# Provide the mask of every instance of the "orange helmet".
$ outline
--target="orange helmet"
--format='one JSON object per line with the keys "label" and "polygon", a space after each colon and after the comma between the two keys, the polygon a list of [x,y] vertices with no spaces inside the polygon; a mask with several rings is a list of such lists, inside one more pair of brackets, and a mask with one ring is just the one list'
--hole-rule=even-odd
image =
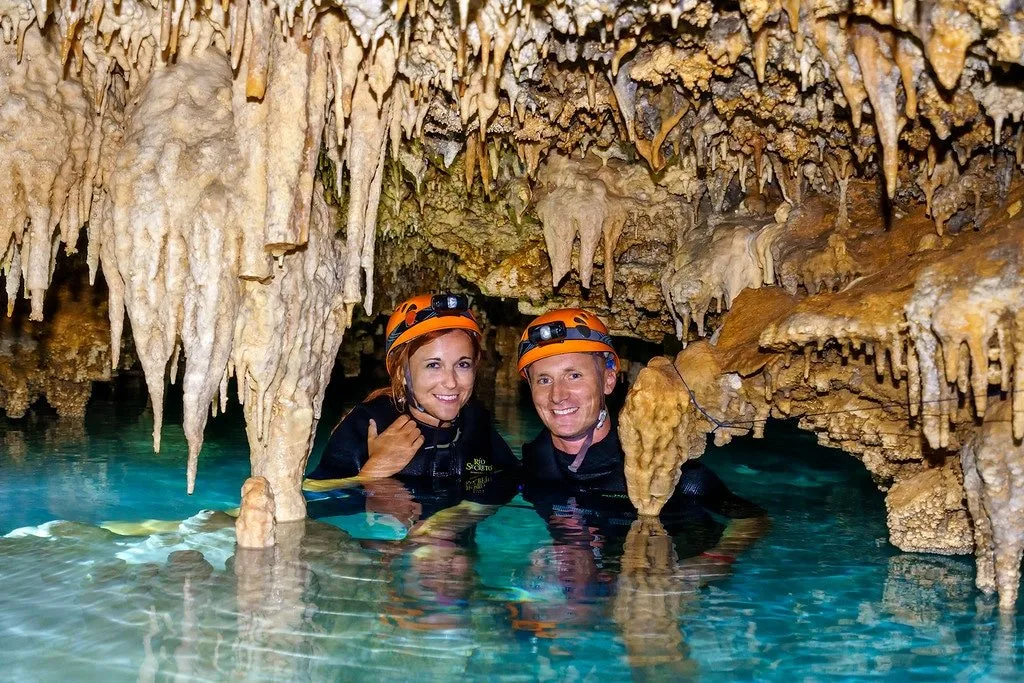
{"label": "orange helmet", "polygon": [[480,339],[481,330],[469,307],[468,297],[461,294],[425,294],[412,297],[399,305],[390,317],[386,326],[386,343],[385,348],[386,364],[389,374],[393,370],[392,366],[401,346],[428,333],[436,331],[462,329]]}
{"label": "orange helmet", "polygon": [[582,352],[609,354],[609,368],[618,371],[619,359],[612,345],[612,341],[607,328],[596,315],[579,308],[565,308],[551,311],[535,318],[522,334],[518,350],[518,369],[523,377],[526,378],[526,368],[537,360],[562,354]]}

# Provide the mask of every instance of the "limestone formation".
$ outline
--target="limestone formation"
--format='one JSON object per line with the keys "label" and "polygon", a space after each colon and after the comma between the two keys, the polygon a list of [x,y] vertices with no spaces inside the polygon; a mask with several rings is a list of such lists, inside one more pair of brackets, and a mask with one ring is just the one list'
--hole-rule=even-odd
{"label": "limestone formation", "polygon": [[[768,417],[799,418],[800,427],[817,432],[821,444],[840,447],[860,458],[886,495],[891,542],[906,551],[977,554],[979,588],[999,590],[1003,606],[1012,605],[1019,579],[1020,550],[1018,525],[1000,507],[1012,508],[1022,395],[1019,381],[1024,243],[1015,207],[1024,187],[1017,186],[975,234],[964,233],[932,241],[922,207],[886,228],[866,216],[822,232],[799,247],[786,233],[803,229],[797,213],[761,229],[755,240],[767,234],[773,245],[774,280],[784,288],[747,289],[737,298],[712,340],[692,343],[673,362],[687,382],[694,406],[680,410],[683,428],[670,435],[645,405],[674,393],[653,380],[670,364],[658,360],[642,371],[627,400],[622,422],[631,432],[622,439],[631,461],[645,462],[646,442],[659,438],[670,443],[660,451],[699,456],[704,444],[694,434],[712,433],[719,444],[738,433],[762,434]],[[801,264],[805,274],[823,253],[834,259],[837,235],[844,235],[849,269],[840,268],[838,259],[822,271],[835,279],[820,288],[808,274],[787,284],[780,280],[786,263]],[[627,471],[631,494],[641,499],[663,475],[660,462]],[[998,581],[994,576],[993,557],[999,558]],[[792,244],[789,255],[777,249],[781,244]]]}
{"label": "limestone formation", "polygon": [[255,476],[247,479],[241,490],[241,504],[239,514],[235,526],[237,547],[244,549],[257,549],[273,547],[276,543],[275,528],[275,504],[274,495],[266,478]]}
{"label": "limestone formation", "polygon": [[81,419],[84,414],[95,381],[108,381],[112,378],[109,326],[106,301],[101,292],[91,290],[86,286],[84,273],[76,273],[58,283],[51,296],[49,317],[46,322],[29,321],[30,307],[20,307],[11,318],[0,318],[0,406],[10,418],[20,418],[41,397],[62,417]]}
{"label": "limestone formation", "polygon": [[1021,502],[1024,498],[1024,444],[1012,434],[1009,403],[1004,401],[989,407],[986,413],[984,425],[964,446],[961,453],[967,504],[974,522],[974,539],[977,562],[976,585],[988,594],[998,589],[1000,608],[1013,610],[1019,589],[1022,553],[1024,549],[1024,525],[1020,513]]}
{"label": "limestone formation", "polygon": [[942,467],[929,468],[894,483],[886,496],[887,522],[892,543],[902,549],[919,552],[923,551],[941,554],[962,554],[973,550],[973,532],[969,516],[963,505],[963,478],[955,460],[951,460]]}
{"label": "limestone formation", "polygon": [[619,434],[626,456],[625,470],[628,480],[636,484],[629,489],[630,498],[637,510],[644,515],[657,515],[678,484],[681,465],[695,454],[700,455],[703,451],[703,434],[691,441],[690,436],[698,432],[688,426],[694,410],[682,377],[667,359],[656,357],[640,374],[628,398],[629,404],[623,411],[619,426]]}

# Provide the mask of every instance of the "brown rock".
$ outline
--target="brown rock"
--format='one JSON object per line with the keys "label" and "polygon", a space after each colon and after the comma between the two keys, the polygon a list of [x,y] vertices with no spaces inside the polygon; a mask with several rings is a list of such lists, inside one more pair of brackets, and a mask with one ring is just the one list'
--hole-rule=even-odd
{"label": "brown rock", "polygon": [[275,531],[275,499],[268,480],[262,477],[251,477],[243,484],[240,512],[235,526],[237,545],[241,548],[259,549],[272,547],[276,544]]}

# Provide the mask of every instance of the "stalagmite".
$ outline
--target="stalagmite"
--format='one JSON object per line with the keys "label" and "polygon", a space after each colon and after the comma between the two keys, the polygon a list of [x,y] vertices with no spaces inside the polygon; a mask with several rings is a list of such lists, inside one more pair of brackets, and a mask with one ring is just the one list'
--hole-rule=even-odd
{"label": "stalagmite", "polygon": [[631,404],[624,411],[619,427],[620,438],[627,456],[625,466],[630,499],[641,514],[657,515],[673,493],[678,483],[682,464],[692,457],[699,456],[703,451],[703,439],[690,439],[688,426],[693,408],[682,378],[667,359],[661,358],[641,370],[630,396]]}
{"label": "stalagmite", "polygon": [[276,544],[275,531],[275,504],[273,492],[268,481],[262,477],[250,477],[243,485],[241,492],[241,503],[238,517],[235,524],[237,544],[238,548],[259,549],[272,547]]}
{"label": "stalagmite", "polygon": [[1020,513],[1021,502],[1024,497],[1024,448],[1021,438],[1013,435],[1010,420],[1011,407],[1008,402],[1002,401],[989,407],[985,415],[983,427],[964,446],[961,452],[964,474],[964,485],[968,506],[975,524],[974,544],[977,563],[976,585],[987,594],[998,590],[1000,608],[1011,612],[1016,604],[1020,581],[1022,554],[1024,550],[1024,527]]}
{"label": "stalagmite", "polygon": [[253,475],[265,477],[272,485],[278,521],[291,521],[305,516],[305,505],[299,488],[320,414],[322,400],[348,319],[344,297],[344,244],[335,239],[335,215],[323,201],[322,188],[316,188],[306,248],[283,255],[270,283],[244,281],[231,359],[243,398]]}

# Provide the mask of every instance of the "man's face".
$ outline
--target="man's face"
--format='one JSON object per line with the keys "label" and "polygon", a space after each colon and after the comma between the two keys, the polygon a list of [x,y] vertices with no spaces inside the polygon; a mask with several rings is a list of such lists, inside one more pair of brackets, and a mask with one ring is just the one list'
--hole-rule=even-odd
{"label": "man's face", "polygon": [[593,353],[568,353],[542,359],[531,364],[527,370],[532,399],[537,412],[544,424],[554,436],[560,439],[572,440],[584,437],[589,429],[596,424],[603,402],[603,397],[614,390],[616,379],[615,371],[605,368],[603,358]]}

